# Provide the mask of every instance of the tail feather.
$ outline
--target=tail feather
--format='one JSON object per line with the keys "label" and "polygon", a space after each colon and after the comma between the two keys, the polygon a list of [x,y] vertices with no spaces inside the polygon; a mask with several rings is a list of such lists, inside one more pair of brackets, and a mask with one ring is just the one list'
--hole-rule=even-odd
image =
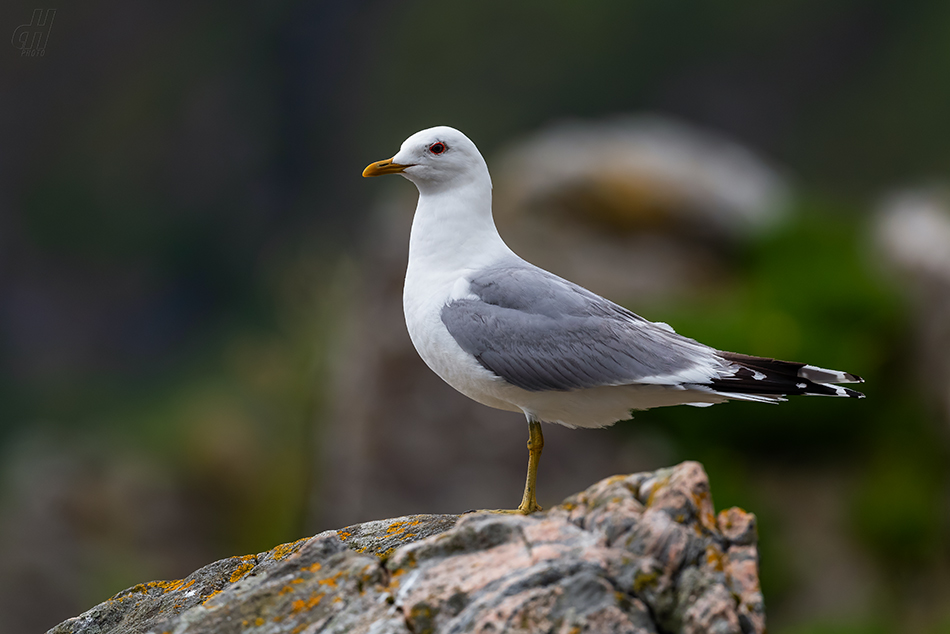
{"label": "tail feather", "polygon": [[863,382],[862,378],[850,373],[826,369],[801,363],[783,361],[728,352],[718,352],[719,356],[729,364],[720,376],[710,381],[709,386],[718,392],[733,398],[740,398],[740,394],[744,396],[764,395],[819,395],[858,398],[864,398],[864,394],[850,388],[833,385],[837,383],[856,383]]}

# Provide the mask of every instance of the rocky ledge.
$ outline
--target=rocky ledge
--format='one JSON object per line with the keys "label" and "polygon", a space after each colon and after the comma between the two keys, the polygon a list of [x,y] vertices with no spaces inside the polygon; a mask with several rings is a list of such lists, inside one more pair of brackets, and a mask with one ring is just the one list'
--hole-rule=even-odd
{"label": "rocky ledge", "polygon": [[605,479],[548,511],[529,516],[479,512],[462,515],[421,515],[371,522],[326,532],[255,555],[225,559],[199,569],[184,579],[140,584],[51,629],[48,634],[211,633],[311,634],[318,632],[363,632],[372,634],[473,632],[764,633],[764,605],[758,582],[755,516],[735,507],[715,515],[707,477],[700,463],[685,462],[673,468]]}

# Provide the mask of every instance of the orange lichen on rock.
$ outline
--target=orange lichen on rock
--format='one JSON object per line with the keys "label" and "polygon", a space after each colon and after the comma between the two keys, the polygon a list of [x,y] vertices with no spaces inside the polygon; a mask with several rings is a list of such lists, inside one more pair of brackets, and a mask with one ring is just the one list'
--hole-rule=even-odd
{"label": "orange lichen on rock", "polygon": [[340,571],[331,577],[319,580],[317,584],[328,586],[332,588],[337,588],[337,582],[345,573],[345,571]]}
{"label": "orange lichen on rock", "polygon": [[655,497],[657,493],[665,489],[668,485],[671,477],[668,475],[657,480],[651,490],[646,501],[645,506],[650,507],[654,505]]}
{"label": "orange lichen on rock", "polygon": [[309,536],[289,543],[281,544],[270,551],[271,554],[275,561],[280,561],[298,550],[302,543],[310,539]]}
{"label": "orange lichen on rock", "polygon": [[202,601],[202,605],[205,604],[217,595],[222,593],[224,591],[222,590],[216,590],[210,594]]}
{"label": "orange lichen on rock", "polygon": [[257,560],[255,555],[247,555],[240,558],[243,563],[233,571],[230,577],[230,581],[233,583],[237,581],[253,568],[257,565]]}
{"label": "orange lichen on rock", "polygon": [[713,506],[710,494],[708,490],[692,493],[692,500],[698,512],[698,518],[702,526],[708,530],[712,531],[716,531],[716,517],[714,513]]}
{"label": "orange lichen on rock", "polygon": [[304,610],[310,610],[318,605],[324,596],[324,593],[313,593],[308,600],[299,599],[292,603],[292,613],[298,613]]}
{"label": "orange lichen on rock", "polygon": [[724,555],[720,548],[714,544],[709,544],[706,549],[706,563],[715,570],[720,571],[724,571],[724,564],[723,559]]}
{"label": "orange lichen on rock", "polygon": [[294,591],[293,585],[296,585],[304,582],[303,578],[298,578],[291,581],[290,580],[290,584],[286,585],[280,590],[278,594],[281,595],[289,593]]}
{"label": "orange lichen on rock", "polygon": [[391,535],[400,533],[404,531],[411,526],[416,526],[420,524],[420,520],[416,520],[412,521],[405,521],[395,522],[387,529],[386,533]]}
{"label": "orange lichen on rock", "polygon": [[395,592],[398,588],[400,584],[400,580],[399,577],[403,575],[407,572],[405,568],[398,568],[390,572],[390,577],[389,582],[386,587],[386,592]]}
{"label": "orange lichen on rock", "polygon": [[190,587],[195,583],[195,579],[193,579],[174,589],[179,590],[184,590]]}
{"label": "orange lichen on rock", "polygon": [[194,579],[187,582],[182,578],[177,580],[163,581],[154,581],[142,584],[138,584],[128,591],[128,594],[137,593],[144,593],[156,588],[161,590],[165,593],[177,590],[186,589],[195,583]]}

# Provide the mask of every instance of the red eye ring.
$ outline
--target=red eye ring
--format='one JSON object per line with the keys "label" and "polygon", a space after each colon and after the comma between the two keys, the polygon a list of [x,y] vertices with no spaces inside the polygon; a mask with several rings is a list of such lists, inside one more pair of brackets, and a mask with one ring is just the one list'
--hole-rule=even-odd
{"label": "red eye ring", "polygon": [[439,155],[443,153],[447,149],[444,143],[440,142],[436,142],[429,146],[429,151],[433,154]]}

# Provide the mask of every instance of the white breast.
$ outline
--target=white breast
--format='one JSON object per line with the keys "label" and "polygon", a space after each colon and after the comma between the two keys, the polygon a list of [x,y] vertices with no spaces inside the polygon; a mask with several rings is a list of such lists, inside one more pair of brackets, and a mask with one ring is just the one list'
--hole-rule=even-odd
{"label": "white breast", "polygon": [[474,400],[489,406],[510,411],[522,411],[505,397],[511,386],[479,364],[474,357],[462,349],[448,331],[441,319],[442,308],[449,302],[470,295],[469,284],[464,270],[448,270],[436,267],[418,266],[418,262],[410,261],[405,283],[403,301],[407,328],[414,347],[427,366],[451,386]]}
{"label": "white breast", "polygon": [[[421,196],[413,221],[403,300],[405,317],[410,337],[419,355],[431,369],[454,388],[473,399],[488,406],[514,411],[520,410],[503,396],[510,385],[479,364],[473,356],[463,351],[442,323],[441,311],[448,302],[470,296],[468,277],[471,273],[514,255],[497,233],[490,212],[490,188],[487,194],[463,196],[456,189],[451,196]],[[479,203],[473,207],[472,199]]]}

